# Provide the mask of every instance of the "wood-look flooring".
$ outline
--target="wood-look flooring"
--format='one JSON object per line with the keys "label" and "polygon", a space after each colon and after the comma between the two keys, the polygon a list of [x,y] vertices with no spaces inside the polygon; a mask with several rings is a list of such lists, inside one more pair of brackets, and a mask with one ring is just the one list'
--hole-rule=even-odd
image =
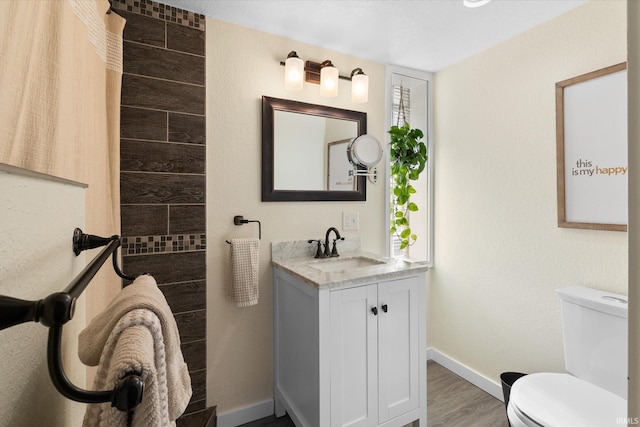
{"label": "wood-look flooring", "polygon": [[[427,368],[428,373],[427,388],[427,421],[428,427],[509,427],[503,402],[470,383],[433,361],[428,361]],[[288,416],[279,419],[272,416],[243,425],[242,427],[296,427]]]}
{"label": "wood-look flooring", "polygon": [[427,368],[427,423],[429,427],[509,427],[506,414],[504,403],[481,389],[470,383],[433,361],[428,361]]}

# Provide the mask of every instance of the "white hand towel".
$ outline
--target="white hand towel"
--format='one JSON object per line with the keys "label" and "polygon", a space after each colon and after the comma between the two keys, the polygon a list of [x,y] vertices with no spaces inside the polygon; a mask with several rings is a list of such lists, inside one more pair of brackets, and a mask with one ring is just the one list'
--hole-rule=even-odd
{"label": "white hand towel", "polygon": [[238,307],[245,307],[257,304],[259,296],[258,270],[259,266],[259,239],[253,238],[240,238],[231,240],[230,251],[231,275],[231,280],[226,281],[225,290],[225,294],[228,299],[235,302]]}

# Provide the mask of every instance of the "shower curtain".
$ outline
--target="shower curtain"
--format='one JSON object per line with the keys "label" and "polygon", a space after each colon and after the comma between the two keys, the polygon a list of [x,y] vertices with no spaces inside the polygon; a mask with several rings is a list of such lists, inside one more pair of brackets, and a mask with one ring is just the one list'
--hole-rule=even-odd
{"label": "shower curtain", "polygon": [[[108,14],[109,4],[108,0],[56,0],[40,1],[4,0],[0,3],[0,145],[0,163],[31,170],[87,184],[85,232],[108,236],[119,233],[119,156],[120,100],[122,71],[122,36],[125,20],[114,12]],[[109,286],[109,295],[96,295],[95,302],[114,294],[120,286]]]}
{"label": "shower curtain", "polygon": [[114,13],[107,14],[110,5],[107,0],[28,1],[10,0],[0,2],[0,92],[2,99],[0,106],[0,162],[35,171],[88,184],[87,215],[91,222],[87,226],[92,234],[115,234],[118,228],[119,182],[119,111],[122,65],[122,33],[125,20]]}
{"label": "shower curtain", "polygon": [[[79,224],[87,233],[106,236],[120,233],[119,192],[119,163],[120,101],[122,70],[122,36],[125,20],[114,12],[108,13],[110,5],[107,0],[0,0],[0,163],[86,184],[85,199],[86,224]],[[86,294],[87,319],[82,319],[83,323],[100,312],[120,289],[120,281],[110,268],[103,268],[94,279]],[[77,360],[77,348],[70,348],[64,352],[66,358]],[[90,252],[86,257],[87,263],[95,255]],[[69,229],[69,251],[73,231]],[[5,248],[12,242],[5,242]]]}

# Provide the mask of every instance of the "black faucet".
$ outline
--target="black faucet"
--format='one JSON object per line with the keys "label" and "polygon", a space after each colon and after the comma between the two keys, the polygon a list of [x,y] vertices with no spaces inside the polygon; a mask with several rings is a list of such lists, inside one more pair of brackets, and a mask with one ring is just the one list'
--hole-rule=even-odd
{"label": "black faucet", "polygon": [[[325,236],[325,240],[324,257],[337,257],[340,255],[337,253],[336,242],[338,240],[345,240],[340,235],[339,231],[334,227],[330,227],[327,231]],[[332,230],[335,234],[336,238],[333,240],[333,244],[331,252],[329,250],[329,236]]]}

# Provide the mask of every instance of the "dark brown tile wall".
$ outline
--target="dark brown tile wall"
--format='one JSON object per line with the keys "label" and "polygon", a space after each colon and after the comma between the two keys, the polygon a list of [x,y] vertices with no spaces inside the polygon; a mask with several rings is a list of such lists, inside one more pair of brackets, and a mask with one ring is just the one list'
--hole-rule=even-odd
{"label": "dark brown tile wall", "polygon": [[[131,172],[122,170],[121,177],[121,204],[205,204],[205,180],[204,174],[189,174],[145,173]],[[151,218],[140,217],[140,221],[154,220]],[[123,163],[128,163],[128,159],[122,159]],[[126,145],[126,139],[120,143]]]}
{"label": "dark brown tile wall", "polygon": [[185,414],[177,421],[180,427],[202,427],[215,424],[215,408],[206,408],[206,242],[205,197],[205,37],[203,16],[146,0],[114,0],[113,8],[127,20],[124,32],[123,53],[123,76],[121,106],[121,206],[123,270],[132,274],[147,272],[154,276],[172,309],[180,332],[183,354],[192,378],[193,395]]}
{"label": "dark brown tile wall", "polygon": [[[123,105],[134,106],[146,109],[172,111],[191,114],[204,115],[204,106],[205,95],[202,90],[203,86],[182,83],[177,81],[163,80],[129,74],[123,74],[122,87],[122,97],[121,101]],[[177,80],[181,77],[178,71],[172,77]]]}
{"label": "dark brown tile wall", "polygon": [[203,31],[205,30],[205,19],[204,15],[198,14],[172,6],[168,6],[151,0],[111,0],[112,8],[119,11],[125,11],[132,12],[137,15],[156,18],[158,20],[175,23],[187,27],[198,28]]}
{"label": "dark brown tile wall", "polygon": [[194,233],[205,228],[205,206],[189,205],[181,206],[179,205],[169,206],[170,215],[169,230],[170,234],[190,233]]}

